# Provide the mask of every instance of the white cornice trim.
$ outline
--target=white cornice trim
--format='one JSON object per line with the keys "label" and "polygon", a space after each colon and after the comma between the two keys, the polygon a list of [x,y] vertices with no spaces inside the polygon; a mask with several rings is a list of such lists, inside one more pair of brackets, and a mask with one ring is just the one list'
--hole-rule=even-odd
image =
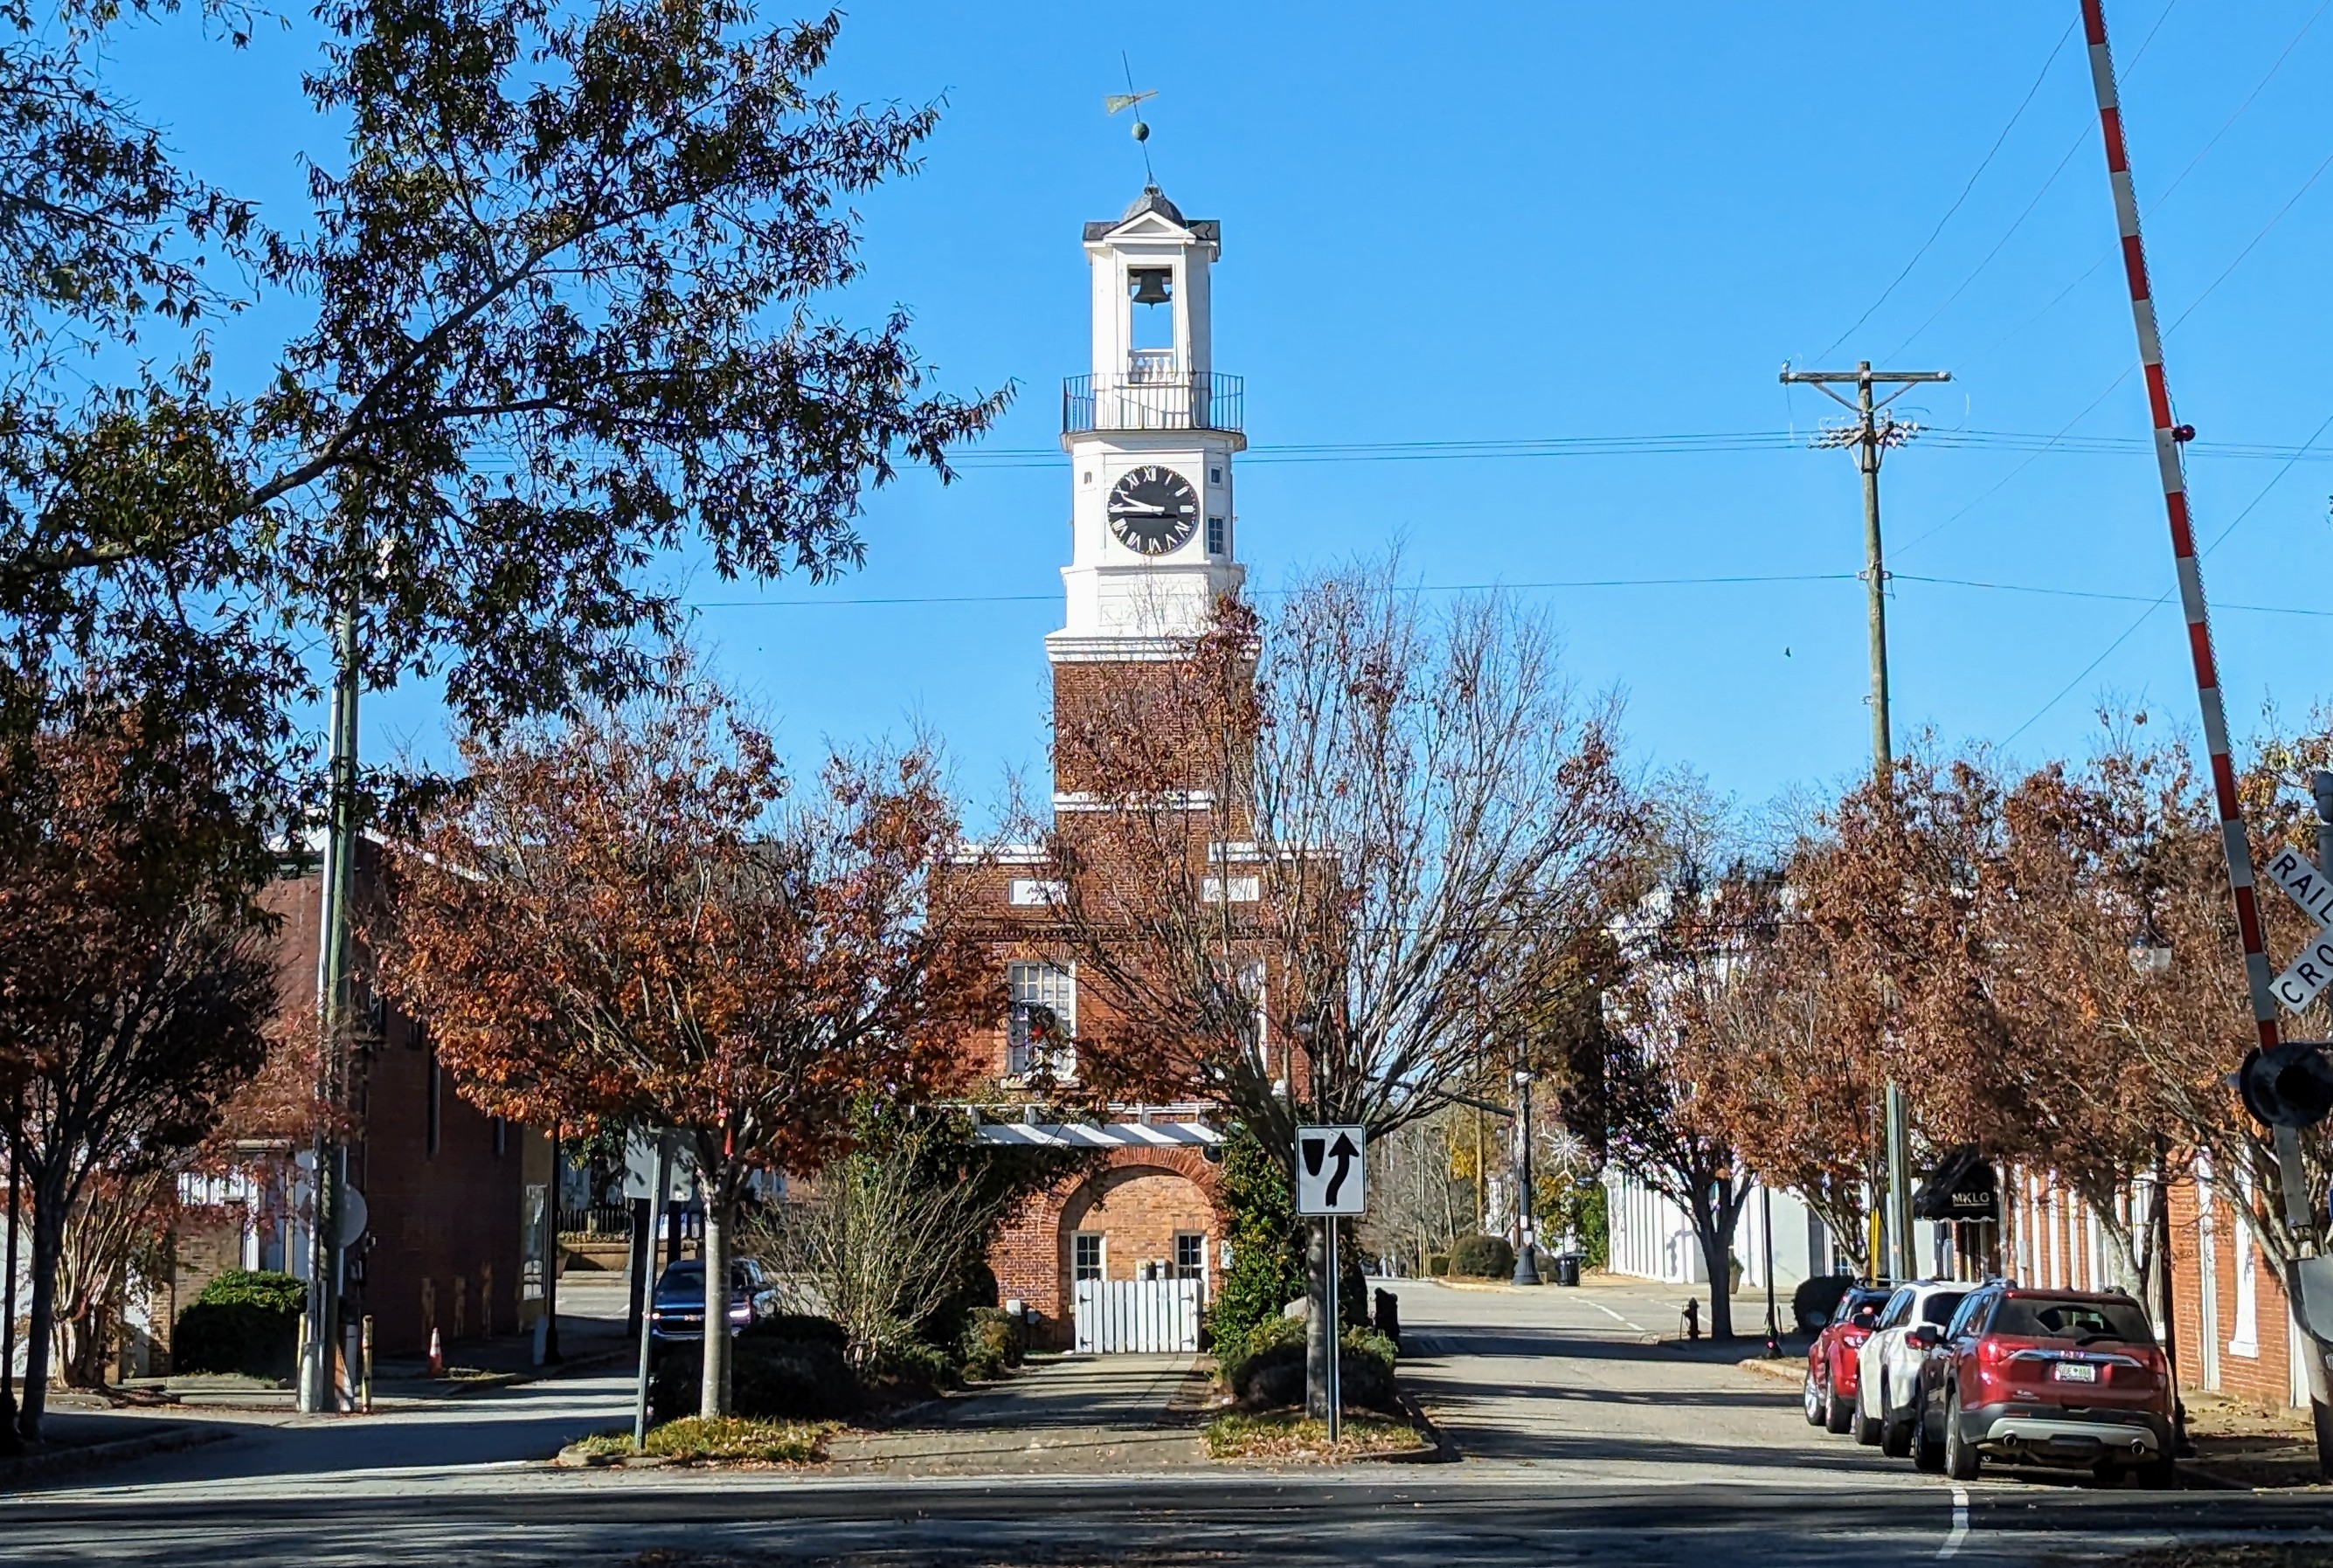
{"label": "white cornice trim", "polygon": [[1082,791],[1056,791],[1051,798],[1055,812],[1100,811],[1154,805],[1170,809],[1202,810],[1212,808],[1215,799],[1214,792],[1204,790],[1166,791],[1151,798],[1121,802]]}
{"label": "white cornice trim", "polygon": [[1185,660],[1193,654],[1195,638],[1147,636],[1097,636],[1056,632],[1046,636],[1046,653],[1051,664],[1102,663],[1156,663]]}

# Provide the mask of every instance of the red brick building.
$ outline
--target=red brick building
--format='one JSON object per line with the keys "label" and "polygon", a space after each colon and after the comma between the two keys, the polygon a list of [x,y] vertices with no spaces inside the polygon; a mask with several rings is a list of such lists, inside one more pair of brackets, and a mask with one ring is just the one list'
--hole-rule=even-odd
{"label": "red brick building", "polygon": [[[1114,221],[1087,224],[1083,237],[1091,282],[1092,370],[1065,383],[1062,439],[1072,492],[1070,561],[1064,567],[1065,623],[1047,638],[1057,737],[1153,687],[1205,629],[1218,598],[1241,586],[1231,463],[1243,446],[1240,380],[1213,368],[1210,270],[1221,249],[1217,223],[1188,219],[1154,186]],[[1116,1106],[1100,1124],[1061,1123],[1033,1107],[1025,1120],[984,1130],[992,1143],[1053,1143],[1104,1150],[1099,1168],[1030,1199],[1003,1231],[991,1259],[1002,1296],[1031,1312],[1039,1343],[1135,1349],[1094,1323],[1102,1286],[1180,1287],[1157,1294],[1203,1301],[1225,1257],[1211,1157],[1217,1137],[1201,1105]],[[985,1072],[1007,1104],[1036,1077],[1074,1082],[1080,1008],[1090,1028],[1097,999],[1080,996],[1076,965],[1048,961],[1034,942],[1003,942],[997,951],[1014,1007],[1010,1026],[984,1042]],[[980,895],[1003,924],[1042,922],[1059,894],[1046,880],[1050,855],[1008,845],[982,851]],[[1096,786],[1057,745],[1051,803],[1055,836],[1072,844],[1099,805]],[[1194,855],[1203,852],[1205,798],[1193,791]],[[1052,1018],[1055,1035],[1031,1034],[1030,1019]]]}
{"label": "red brick building", "polygon": [[[2280,1408],[2307,1404],[2306,1338],[2295,1324],[2275,1268],[2258,1244],[2240,1188],[2203,1165],[2194,1177],[2172,1185],[2169,1206],[2173,1340],[2181,1386]],[[2078,1199],[2058,1188],[2046,1171],[2012,1166],[2003,1173],[2002,1269],[2013,1278],[2039,1288],[2123,1289],[2097,1217]],[[2141,1216],[2148,1211],[2152,1197],[2143,1191],[2127,1200]]]}
{"label": "red brick building", "polygon": [[[542,1133],[483,1114],[460,1097],[435,1054],[426,1025],[388,1008],[365,1009],[360,972],[359,1027],[350,1049],[349,1185],[366,1204],[367,1230],[346,1254],[345,1308],[350,1319],[372,1317],[378,1353],[409,1356],[426,1352],[433,1329],[447,1347],[478,1337],[530,1329],[542,1306],[541,1252],[550,1171],[549,1143]],[[179,1235],[173,1296],[182,1306],[217,1272],[229,1267],[264,1267],[306,1276],[309,1265],[307,1142],[295,1137],[252,1142],[235,1175],[190,1184],[208,1217]],[[321,907],[320,878],[313,871],[276,884],[263,900],[278,919],[279,1050],[294,1050],[314,1029]],[[358,901],[361,911],[374,886],[375,848],[367,843],[359,856]]]}

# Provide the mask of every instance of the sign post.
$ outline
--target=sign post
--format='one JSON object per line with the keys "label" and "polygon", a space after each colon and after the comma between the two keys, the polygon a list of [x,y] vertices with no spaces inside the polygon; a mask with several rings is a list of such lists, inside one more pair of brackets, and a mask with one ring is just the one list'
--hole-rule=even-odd
{"label": "sign post", "polygon": [[1339,1309],[1339,1219],[1365,1213],[1367,1133],[1360,1125],[1300,1126],[1297,1140],[1297,1209],[1300,1216],[1323,1219],[1326,1242],[1325,1324],[1328,1346],[1328,1418],[1330,1439],[1333,1446],[1341,1438],[1341,1325]]}

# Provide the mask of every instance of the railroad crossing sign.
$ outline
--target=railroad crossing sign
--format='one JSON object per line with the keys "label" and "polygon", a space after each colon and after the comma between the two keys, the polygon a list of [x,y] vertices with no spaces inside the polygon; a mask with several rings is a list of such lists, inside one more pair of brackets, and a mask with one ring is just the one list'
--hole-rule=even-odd
{"label": "railroad crossing sign", "polygon": [[1297,1139],[1297,1209],[1300,1215],[1358,1217],[1365,1212],[1365,1170],[1366,1128],[1358,1125],[1300,1127]]}
{"label": "railroad crossing sign", "polygon": [[2270,878],[2322,927],[2306,945],[2299,957],[2271,981],[2271,991],[2282,1006],[2297,1013],[2307,1008],[2333,979],[2333,878],[2328,878],[2311,860],[2293,849],[2280,849],[2264,867]]}

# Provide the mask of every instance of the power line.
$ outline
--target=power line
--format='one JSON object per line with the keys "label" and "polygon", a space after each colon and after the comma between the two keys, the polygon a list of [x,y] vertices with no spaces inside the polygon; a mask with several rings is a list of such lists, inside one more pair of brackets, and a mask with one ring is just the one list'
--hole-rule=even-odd
{"label": "power line", "polygon": [[[1826,573],[1716,575],[1418,584],[1402,591],[1420,593],[1463,593],[1617,589],[1686,587],[1735,587],[1860,581],[1861,573]],[[696,601],[685,607],[700,610],[732,610],[898,607],[1060,602],[1057,593],[857,597],[850,598]],[[2157,605],[2164,599],[2101,590],[1890,572],[1889,581],[2039,596]],[[2233,611],[2333,618],[2333,611],[2296,606],[2232,603],[2223,607]],[[1289,590],[1263,589],[1253,592],[1255,598],[1282,598]]]}
{"label": "power line", "polygon": [[1826,359],[1865,324],[1914,270],[1962,207],[2038,93],[2048,74],[2076,29],[2071,22],[2057,38],[2040,72],[1997,138],[1949,207],[1911,258],[1870,306],[1829,345],[1814,357],[1818,359]]}
{"label": "power line", "polygon": [[[2175,588],[2158,595],[2097,657],[2022,723],[2002,741],[2005,747],[2045,715],[2096,670],[2174,596]],[[2298,462],[2298,454],[2274,474],[2252,499],[2199,553],[2199,558],[2210,556],[2260,506]],[[2333,415],[2329,415],[2309,438],[2310,445],[2333,427]],[[2226,607],[2261,608],[2265,607]]]}
{"label": "power line", "polygon": [[[1803,435],[1789,428],[1774,430],[1643,435],[1257,445],[1243,455],[1246,464],[1549,459],[1797,450],[1806,443]],[[2054,434],[1966,429],[1925,429],[1921,439],[1932,447],[2123,455],[2152,450],[2151,441],[2133,436],[2069,436],[2070,425]],[[967,451],[950,459],[958,469],[1053,468],[1062,461],[1058,449],[1002,448]],[[2282,461],[2301,449],[2277,444],[2199,442],[2189,447],[2194,456]],[[2333,451],[2312,454],[2313,458],[2333,462]]]}

